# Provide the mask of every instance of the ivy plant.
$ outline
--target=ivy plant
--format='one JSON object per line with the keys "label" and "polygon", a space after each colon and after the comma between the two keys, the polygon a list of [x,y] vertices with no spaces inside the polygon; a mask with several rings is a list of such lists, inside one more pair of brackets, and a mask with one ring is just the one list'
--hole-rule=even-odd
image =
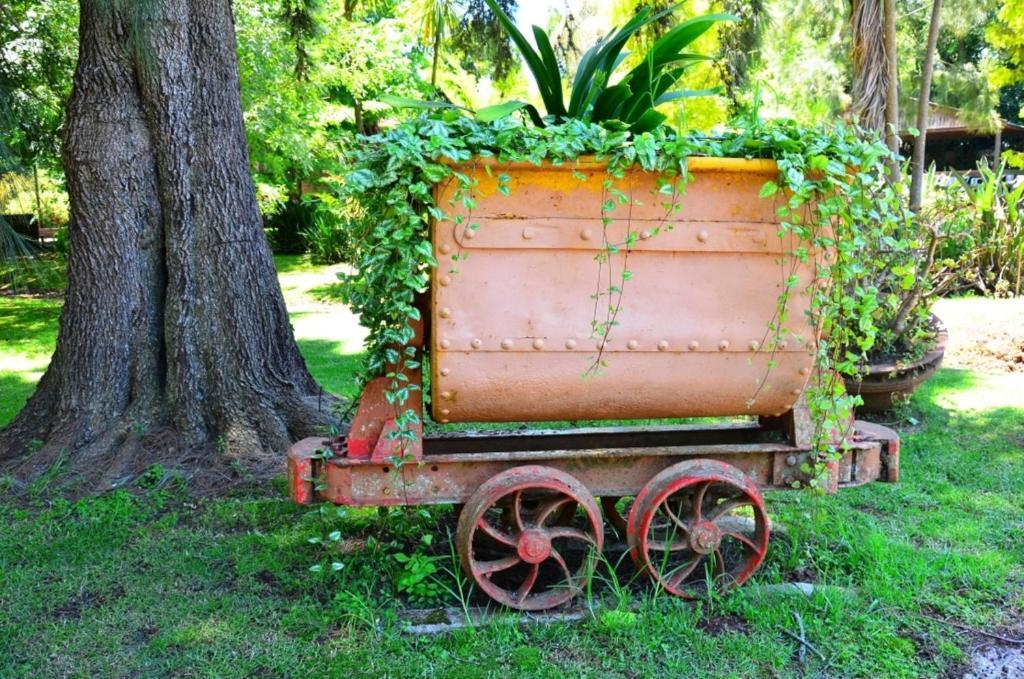
{"label": "ivy plant", "polygon": [[[495,158],[497,174],[505,162],[571,163],[582,156],[593,156],[607,163],[606,191],[613,192],[613,179],[636,167],[659,175],[671,206],[688,181],[687,160],[695,156],[775,159],[779,176],[763,186],[760,196],[777,204],[780,238],[793,234],[802,245],[787,254],[780,263],[784,270],[823,251],[830,255],[815,260],[822,283],[812,289],[811,315],[821,337],[817,352],[818,377],[807,390],[808,405],[818,426],[817,447],[822,453],[835,452],[834,433],[845,429],[856,397],[847,396],[838,375],[853,375],[876,340],[880,290],[874,282],[878,272],[910,262],[918,244],[906,235],[899,187],[886,181],[889,152],[881,140],[851,125],[804,127],[788,120],[763,121],[750,117],[713,135],[677,133],[663,126],[639,134],[575,119],[539,127],[508,117],[485,123],[452,110],[430,112],[363,141],[349,158],[351,170],[338,182],[343,198],[363,202],[367,217],[355,229],[354,273],[344,274],[344,297],[369,330],[365,376],[391,375],[392,401],[400,411],[411,389],[400,373],[416,353],[406,349],[419,316],[415,298],[426,290],[432,269],[441,265],[434,257],[429,228],[432,221],[472,219],[474,180],[459,167],[480,158]],[[774,351],[784,338],[788,299],[798,286],[797,276],[788,274],[775,316],[768,321],[762,351]],[[608,336],[629,276],[623,265],[619,280],[598,295],[607,295],[609,312],[595,312],[594,331],[598,337]],[[441,182],[455,182],[457,205],[437,205],[433,188]],[[607,226],[612,210],[629,201],[610,193],[595,218]],[[603,266],[625,246],[606,240],[596,266]],[[400,414],[406,424],[418,416],[407,409]],[[676,218],[667,210],[666,224]]]}

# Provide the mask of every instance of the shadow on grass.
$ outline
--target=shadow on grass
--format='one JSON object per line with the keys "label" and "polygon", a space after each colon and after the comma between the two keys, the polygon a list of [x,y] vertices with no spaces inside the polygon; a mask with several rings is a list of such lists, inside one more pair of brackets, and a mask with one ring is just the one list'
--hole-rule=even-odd
{"label": "shadow on grass", "polygon": [[10,423],[25,404],[35,389],[38,380],[33,377],[26,377],[24,373],[4,371],[0,373],[0,430]]}
{"label": "shadow on grass", "polygon": [[52,344],[56,339],[57,323],[62,305],[61,300],[48,298],[14,297],[0,297],[0,346],[11,349],[14,342],[24,342],[28,345],[24,349],[34,349],[37,345]]}
{"label": "shadow on grass", "polygon": [[363,360],[364,353],[342,353],[343,342],[319,339],[304,339],[298,338],[297,342],[310,372],[317,381],[330,393],[350,399],[358,397],[358,387],[357,376]]}

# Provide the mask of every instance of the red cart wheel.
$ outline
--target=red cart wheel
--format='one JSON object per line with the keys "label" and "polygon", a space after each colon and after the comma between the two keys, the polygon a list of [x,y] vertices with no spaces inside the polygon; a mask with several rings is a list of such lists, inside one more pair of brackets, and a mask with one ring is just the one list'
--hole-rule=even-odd
{"label": "red cart wheel", "polygon": [[724,591],[743,583],[755,572],[763,560],[767,549],[770,529],[762,498],[756,484],[735,467],[715,460],[690,460],[676,464],[656,475],[643,489],[634,503],[628,519],[627,539],[634,562],[668,592],[686,598],[696,598],[707,594],[710,590]]}
{"label": "red cart wheel", "polygon": [[[473,493],[460,515],[456,535],[456,542],[463,569],[487,595],[499,603],[521,610],[542,610],[564,603],[581,591],[587,579],[590,553],[601,551],[603,544],[602,518],[595,499],[581,483],[568,474],[553,468],[532,465],[514,468],[494,476]],[[574,507],[572,515],[567,515],[567,507]]]}

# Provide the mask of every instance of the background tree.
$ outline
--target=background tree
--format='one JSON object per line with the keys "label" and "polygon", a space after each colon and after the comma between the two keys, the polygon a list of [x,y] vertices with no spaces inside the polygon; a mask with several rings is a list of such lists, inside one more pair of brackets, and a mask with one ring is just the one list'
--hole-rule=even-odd
{"label": "background tree", "polygon": [[[152,0],[145,3],[81,0],[79,56],[64,129],[63,161],[71,200],[67,292],[55,355],[35,394],[9,427],[0,432],[0,461],[18,477],[56,463],[79,480],[103,483],[149,464],[155,455],[190,452],[203,460],[199,467],[214,467],[225,455],[250,461],[281,453],[292,440],[319,430],[330,421],[327,401],[309,374],[295,344],[263,230],[249,169],[241,106],[230,0]],[[24,460],[33,440],[42,442],[29,461]]]}
{"label": "background tree", "polygon": [[739,22],[725,25],[720,29],[721,33],[718,61],[726,96],[729,100],[731,113],[736,113],[743,105],[744,93],[748,92],[751,73],[759,63],[761,44],[769,19],[764,0],[724,0],[722,4],[724,11],[739,17]]}

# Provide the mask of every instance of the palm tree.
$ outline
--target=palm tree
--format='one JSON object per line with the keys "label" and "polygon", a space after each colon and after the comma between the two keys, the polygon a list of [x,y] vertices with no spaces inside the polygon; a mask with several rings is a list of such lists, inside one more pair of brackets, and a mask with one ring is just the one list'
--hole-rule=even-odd
{"label": "palm tree", "polygon": [[418,17],[422,26],[421,33],[422,43],[431,45],[432,53],[431,86],[436,88],[438,64],[443,40],[455,30],[458,22],[456,8],[457,0],[415,0],[412,9],[414,16]]}

